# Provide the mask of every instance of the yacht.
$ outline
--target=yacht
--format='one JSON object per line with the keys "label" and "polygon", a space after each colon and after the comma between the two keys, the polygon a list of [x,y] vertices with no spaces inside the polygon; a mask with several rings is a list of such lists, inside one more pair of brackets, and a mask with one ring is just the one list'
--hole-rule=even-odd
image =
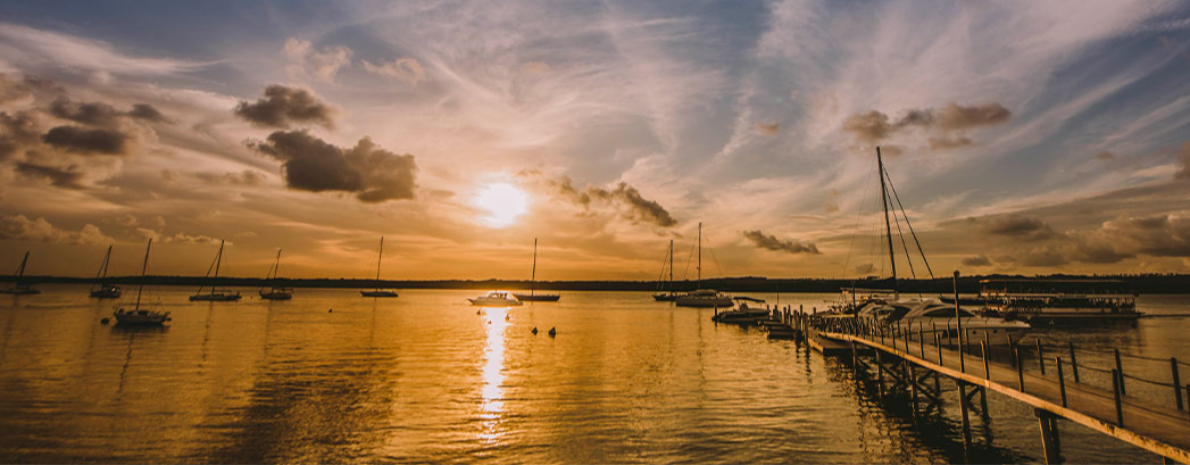
{"label": "yacht", "polygon": [[513,294],[519,301],[542,302],[552,302],[560,300],[560,294],[551,293],[535,294],[535,281],[537,258],[537,240],[535,237],[534,246],[533,265],[531,283],[531,289],[529,294]]}
{"label": "yacht", "polygon": [[[770,318],[770,313],[767,309],[761,308],[752,308],[745,302],[740,302],[739,306],[735,309],[717,313],[712,318],[713,321],[722,323],[745,324],[755,324]],[[754,299],[748,299],[759,302],[764,302]]]}
{"label": "yacht", "polygon": [[919,333],[929,341],[936,333],[945,338],[953,338],[958,336],[960,327],[966,332],[968,338],[973,341],[985,341],[992,345],[1005,345],[1012,341],[1019,341],[1023,335],[1031,330],[1030,324],[1023,321],[987,316],[981,317],[938,299],[911,298],[891,301],[872,301],[857,311],[857,317],[871,319],[887,327],[895,327],[898,332],[908,331],[911,335]]}
{"label": "yacht", "polygon": [[[719,308],[722,307],[730,308],[735,306],[731,296],[711,289],[701,289],[677,296],[674,300],[676,306],[687,307]],[[701,283],[701,251],[702,223],[700,222],[698,226],[698,244],[697,281],[700,286]]]}
{"label": "yacht", "polygon": [[[674,254],[673,247],[673,241],[671,238],[666,256],[663,260],[661,275],[658,281],[657,292],[652,295],[655,301],[664,302],[672,302],[676,300],[680,294],[674,292],[673,279],[673,258]],[[660,278],[664,277],[667,270],[669,279],[668,284],[668,291],[664,291],[665,283]],[[668,267],[665,261],[668,260]]]}
{"label": "yacht", "polygon": [[275,261],[266,275],[266,281],[274,283],[268,290],[262,288],[257,292],[262,299],[271,300],[291,300],[293,296],[293,289],[291,288],[276,285],[277,275],[279,271],[279,261],[281,254],[281,249],[278,249]]}
{"label": "yacht", "polygon": [[999,316],[1010,316],[1038,324],[1059,324],[1063,323],[1094,324],[1110,322],[1135,322],[1142,314],[1136,310],[1136,294],[1125,281],[1115,280],[1065,279],[983,279],[979,298],[985,306],[985,314]]}
{"label": "yacht", "polygon": [[500,291],[492,291],[486,295],[472,299],[468,299],[473,306],[488,307],[504,307],[521,306],[522,302],[510,297],[509,293]]}
{"label": "yacht", "polygon": [[[218,251],[212,267],[214,271],[213,280],[209,293],[202,293],[206,285],[201,285],[196,294],[189,296],[189,301],[236,301],[240,300],[242,296],[239,292],[232,292],[228,290],[219,290],[216,285],[218,277],[225,241],[221,241],[220,247]],[[208,276],[204,276],[204,283],[210,275],[211,269],[208,269]]]}
{"label": "yacht", "polygon": [[39,294],[40,291],[22,282],[23,275],[25,271],[30,252],[27,251],[16,273],[14,282],[6,287],[0,289],[0,294],[21,295]]}
{"label": "yacht", "polygon": [[122,295],[122,291],[120,287],[112,284],[103,282],[106,278],[108,272],[112,250],[112,246],[109,246],[104,259],[98,272],[97,271],[96,283],[92,287],[89,294],[91,298],[108,299],[118,298]]}
{"label": "yacht", "polygon": [[163,326],[165,322],[170,321],[169,312],[156,311],[141,308],[141,302],[149,255],[152,240],[150,239],[146,248],[146,252],[140,281],[137,291],[137,298],[133,310],[127,310],[121,307],[116,310],[113,315],[116,320],[116,325],[131,326]]}
{"label": "yacht", "polygon": [[361,291],[361,296],[365,297],[386,298],[395,298],[399,296],[397,291],[390,289],[384,289],[380,288],[380,281],[379,279],[383,255],[383,247],[384,239],[382,235],[380,239],[375,283],[377,287],[373,290],[367,290]]}

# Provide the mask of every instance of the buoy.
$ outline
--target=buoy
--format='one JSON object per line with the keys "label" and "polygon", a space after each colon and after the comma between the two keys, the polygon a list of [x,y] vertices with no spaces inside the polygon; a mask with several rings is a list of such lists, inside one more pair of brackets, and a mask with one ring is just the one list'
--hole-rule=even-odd
{"label": "buoy", "polygon": [[549,336],[552,337],[556,336],[556,329],[553,327],[552,326],[548,333]]}
{"label": "buoy", "polygon": [[508,315],[505,316],[505,321],[509,321],[510,316]]}
{"label": "buoy", "polygon": [[108,324],[110,320],[109,319],[108,317],[105,317],[101,319],[101,324]]}
{"label": "buoy", "polygon": [[328,309],[328,313],[333,313],[333,307],[332,309]]}
{"label": "buoy", "polygon": [[476,313],[476,315],[480,315],[481,314],[481,310],[477,310]]}
{"label": "buoy", "polygon": [[532,334],[536,335],[538,332],[538,331],[537,327],[533,327],[531,331],[532,333]]}

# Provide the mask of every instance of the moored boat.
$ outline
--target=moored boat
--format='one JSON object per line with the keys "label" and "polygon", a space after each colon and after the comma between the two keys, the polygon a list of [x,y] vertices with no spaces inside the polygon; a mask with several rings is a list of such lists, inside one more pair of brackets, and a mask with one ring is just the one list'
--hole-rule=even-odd
{"label": "moored boat", "polygon": [[501,291],[491,291],[487,295],[468,300],[473,306],[486,307],[504,307],[521,306],[522,302],[514,298],[510,297],[509,293]]}
{"label": "moored boat", "polygon": [[[215,260],[204,279],[204,284],[201,285],[196,294],[189,296],[189,301],[207,301],[218,302],[237,301],[242,298],[240,292],[233,292],[229,290],[221,290],[217,288],[218,277],[221,264],[221,260],[224,249],[225,241],[221,241]],[[207,278],[211,277],[211,271],[213,269],[214,273],[209,293],[203,292]]]}
{"label": "moored boat", "polygon": [[146,248],[145,258],[142,267],[142,272],[137,291],[137,297],[134,308],[130,311],[119,307],[113,314],[117,325],[126,326],[163,326],[165,322],[170,321],[169,312],[156,311],[141,308],[141,303],[144,285],[152,239],[150,239]]}
{"label": "moored boat", "polygon": [[537,247],[538,243],[535,237],[534,244],[533,265],[531,279],[531,288],[529,294],[522,294],[516,293],[512,294],[520,301],[539,302],[552,302],[560,300],[560,294],[552,293],[537,294],[535,291],[535,282],[537,258]]}
{"label": "moored boat", "polygon": [[257,292],[262,299],[271,300],[291,300],[293,297],[293,289],[291,288],[277,285],[277,275],[279,271],[279,261],[281,254],[281,249],[278,249],[275,261],[266,275],[266,281],[272,282],[272,286],[267,290],[262,288]]}
{"label": "moored boat", "polygon": [[985,303],[985,314],[993,316],[1008,316],[1018,318],[1034,324],[1088,324],[1112,322],[1133,322],[1143,315],[1136,308],[1136,295],[1123,280],[1060,279],[981,279],[980,299]]}
{"label": "moored boat", "polygon": [[384,289],[380,288],[380,281],[379,279],[383,255],[383,249],[384,239],[383,235],[380,239],[378,254],[378,258],[375,282],[376,288],[372,290],[364,290],[360,291],[361,297],[388,298],[395,298],[399,296],[397,291],[390,289]]}
{"label": "moored boat", "polygon": [[[735,306],[731,296],[711,289],[699,289],[677,296],[674,300],[676,306],[687,307],[714,308],[726,307],[729,308]],[[698,226],[697,246],[698,250],[697,275],[697,283],[700,288],[701,282],[702,223],[700,222]]]}
{"label": "moored boat", "polygon": [[18,269],[15,274],[15,278],[13,282],[4,288],[0,288],[0,294],[21,295],[25,295],[40,294],[40,291],[21,281],[26,268],[30,253],[31,252],[27,251]]}
{"label": "moored boat", "polygon": [[118,298],[123,294],[120,287],[112,284],[103,282],[106,278],[108,272],[112,250],[112,246],[108,247],[105,257],[97,274],[96,282],[92,287],[89,294],[91,298],[110,299]]}

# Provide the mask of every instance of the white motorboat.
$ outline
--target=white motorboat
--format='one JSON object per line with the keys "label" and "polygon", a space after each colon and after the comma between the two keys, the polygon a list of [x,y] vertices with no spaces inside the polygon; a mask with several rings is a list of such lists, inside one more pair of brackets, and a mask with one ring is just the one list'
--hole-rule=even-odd
{"label": "white motorboat", "polygon": [[674,302],[678,306],[689,307],[712,308],[729,308],[734,307],[734,301],[732,297],[724,293],[718,291],[707,289],[693,291],[677,297]]}
{"label": "white motorboat", "polygon": [[215,260],[204,279],[211,276],[211,270],[214,269],[213,282],[209,293],[204,293],[205,284],[201,285],[195,295],[188,296],[190,301],[238,301],[242,297],[240,293],[217,289],[216,285],[218,278],[222,255],[225,241],[221,241],[220,247],[217,253]]}
{"label": "white motorboat", "polygon": [[914,340],[919,333],[928,341],[937,334],[944,338],[957,338],[961,327],[972,342],[984,341],[993,346],[1008,344],[1010,340],[1019,341],[1024,334],[1032,329],[1027,322],[996,317],[981,317],[937,299],[903,299],[888,301],[872,301],[858,311],[857,317],[871,319],[887,327],[895,327],[898,333],[908,331]]}
{"label": "white motorboat", "polygon": [[521,306],[522,303],[509,295],[509,293],[500,291],[492,291],[486,295],[472,299],[468,299],[473,306],[486,307],[504,307]]}
{"label": "white motorboat", "polygon": [[146,253],[142,269],[141,281],[138,285],[137,296],[134,308],[131,310],[120,308],[115,311],[113,315],[116,320],[116,325],[135,326],[162,326],[165,322],[170,321],[169,312],[155,311],[141,308],[141,302],[149,255],[152,240],[150,239],[146,248]]}

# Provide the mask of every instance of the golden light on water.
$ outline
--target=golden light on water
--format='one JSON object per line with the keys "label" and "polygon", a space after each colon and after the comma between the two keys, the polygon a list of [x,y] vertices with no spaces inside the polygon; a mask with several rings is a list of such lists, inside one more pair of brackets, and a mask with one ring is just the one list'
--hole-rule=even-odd
{"label": "golden light on water", "polygon": [[500,228],[508,226],[527,210],[528,204],[528,194],[520,189],[508,183],[496,183],[488,185],[477,195],[476,205],[489,212],[488,216],[484,218],[484,222],[490,226]]}
{"label": "golden light on water", "polygon": [[505,333],[509,323],[506,319],[508,308],[484,308],[488,321],[487,341],[484,353],[485,362],[482,371],[483,386],[481,391],[482,401],[480,414],[483,419],[483,430],[480,434],[480,438],[486,442],[496,442],[502,434],[499,429],[504,406],[503,399]]}

